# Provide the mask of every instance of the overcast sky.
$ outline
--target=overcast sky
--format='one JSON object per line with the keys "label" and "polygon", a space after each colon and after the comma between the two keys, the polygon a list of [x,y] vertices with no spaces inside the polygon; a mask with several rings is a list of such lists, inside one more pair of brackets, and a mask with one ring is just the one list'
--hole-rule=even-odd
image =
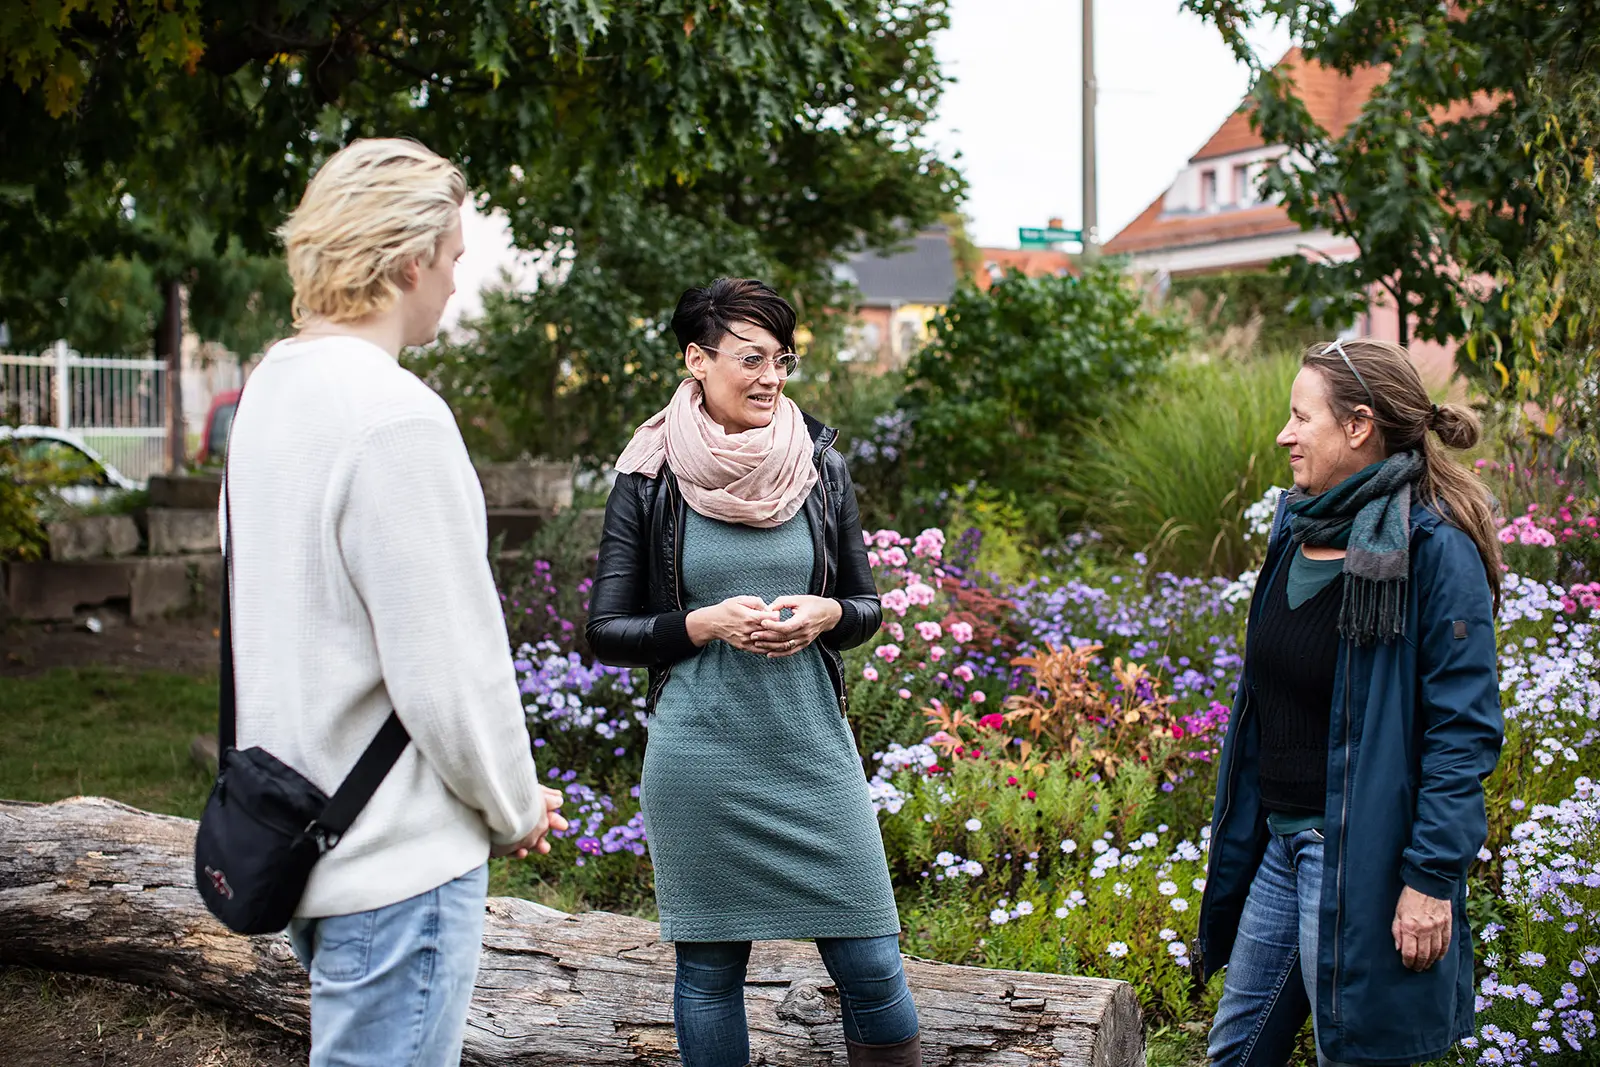
{"label": "overcast sky", "polygon": [[[937,43],[944,71],[956,81],[944,95],[935,141],[948,152],[957,152],[970,186],[965,211],[973,221],[971,236],[982,245],[1016,247],[1018,226],[1042,226],[1054,215],[1077,229],[1081,220],[1081,0],[951,0],[952,24]],[[1178,0],[1098,0],[1095,9],[1099,218],[1102,241],[1110,238],[1166,188],[1175,174],[1236,107],[1248,87],[1248,73],[1223,44],[1215,28],[1179,9]],[[1287,33],[1273,33],[1253,42],[1269,63],[1289,47]]]}
{"label": "overcast sky", "polygon": [[[1054,215],[1075,229],[1081,221],[1081,0],[951,0],[952,24],[936,43],[945,70],[955,81],[946,92],[932,136],[947,157],[956,155],[970,185],[965,212],[972,220],[971,237],[981,245],[1016,247],[1018,227],[1042,226]],[[1248,74],[1222,43],[1217,30],[1179,9],[1178,0],[1099,0],[1095,7],[1099,213],[1102,240],[1109,239],[1166,188],[1175,174],[1235,108],[1247,89]],[[467,251],[457,275],[458,295],[447,312],[447,322],[477,310],[477,291],[514,260],[503,225],[490,218],[468,218],[465,235]],[[1287,34],[1269,32],[1253,43],[1269,63],[1288,48]]]}

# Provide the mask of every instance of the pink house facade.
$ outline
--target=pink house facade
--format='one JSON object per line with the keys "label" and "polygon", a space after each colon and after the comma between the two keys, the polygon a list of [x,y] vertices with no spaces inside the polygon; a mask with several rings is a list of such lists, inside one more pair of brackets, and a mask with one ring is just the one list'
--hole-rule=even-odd
{"label": "pink house facade", "polygon": [[[1143,274],[1168,277],[1266,268],[1275,259],[1292,255],[1338,260],[1355,258],[1355,243],[1322,230],[1305,231],[1291,221],[1281,204],[1256,198],[1260,175],[1289,152],[1283,145],[1266,145],[1250,126],[1247,103],[1242,103],[1177,175],[1168,189],[1102,248],[1106,254],[1127,256],[1132,270]],[[1382,68],[1362,68],[1348,77],[1303,59],[1298,49],[1290,51],[1278,65],[1289,71],[1299,93],[1317,122],[1336,136],[1354,120],[1371,91],[1387,74]],[[1374,286],[1365,311],[1339,335],[1345,337],[1363,336],[1395,341],[1400,337],[1398,310],[1386,292]],[[1443,388],[1454,374],[1454,346],[1414,340],[1408,346],[1426,383]]]}

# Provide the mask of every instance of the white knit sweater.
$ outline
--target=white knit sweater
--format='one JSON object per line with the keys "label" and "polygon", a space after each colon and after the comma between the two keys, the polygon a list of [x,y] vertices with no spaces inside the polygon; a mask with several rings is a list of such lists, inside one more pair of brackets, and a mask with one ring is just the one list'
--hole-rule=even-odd
{"label": "white knit sweater", "polygon": [[515,842],[533,828],[541,798],[500,605],[488,562],[483,493],[449,409],[441,399],[381,348],[355,338],[333,337],[275,345],[251,376],[233,424],[228,460],[233,526],[233,624],[240,749],[259,744],[331,795],[395,708],[413,740],[343,839],[316,864],[297,915],[319,917],[369,910],[409,898],[465,874],[486,860],[490,844]]}

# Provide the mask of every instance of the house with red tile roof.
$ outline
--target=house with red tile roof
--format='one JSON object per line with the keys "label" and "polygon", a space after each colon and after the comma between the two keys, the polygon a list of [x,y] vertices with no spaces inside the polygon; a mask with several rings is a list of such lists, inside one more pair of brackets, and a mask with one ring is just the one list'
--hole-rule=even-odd
{"label": "house with red tile roof", "polygon": [[[1171,276],[1263,269],[1276,259],[1295,254],[1337,260],[1356,256],[1355,242],[1322,230],[1303,231],[1280,203],[1258,199],[1257,183],[1265,168],[1279,165],[1288,147],[1266,144],[1251,126],[1248,99],[1218,128],[1159,197],[1102,247],[1105,254],[1126,256],[1135,272]],[[1314,120],[1334,137],[1342,134],[1357,117],[1372,92],[1388,75],[1382,66],[1359,68],[1347,76],[1305,58],[1299,49],[1290,49],[1277,68],[1287,74]],[[1375,286],[1367,311],[1345,334],[1398,340],[1399,315],[1385,292]],[[1409,347],[1427,381],[1440,384],[1448,379],[1454,368],[1452,347],[1413,340]]]}

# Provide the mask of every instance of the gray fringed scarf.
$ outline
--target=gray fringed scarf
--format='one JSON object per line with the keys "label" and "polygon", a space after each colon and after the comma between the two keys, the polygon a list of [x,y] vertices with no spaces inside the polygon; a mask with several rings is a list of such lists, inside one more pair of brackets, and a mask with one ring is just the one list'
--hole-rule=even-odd
{"label": "gray fringed scarf", "polygon": [[1288,496],[1292,544],[1347,549],[1344,564],[1345,585],[1339,623],[1340,636],[1360,644],[1369,644],[1376,638],[1389,642],[1404,634],[1407,581],[1410,573],[1410,518],[1412,488],[1424,471],[1424,460],[1415,452],[1400,452],[1361,470],[1325,492],[1311,497],[1296,487]]}

